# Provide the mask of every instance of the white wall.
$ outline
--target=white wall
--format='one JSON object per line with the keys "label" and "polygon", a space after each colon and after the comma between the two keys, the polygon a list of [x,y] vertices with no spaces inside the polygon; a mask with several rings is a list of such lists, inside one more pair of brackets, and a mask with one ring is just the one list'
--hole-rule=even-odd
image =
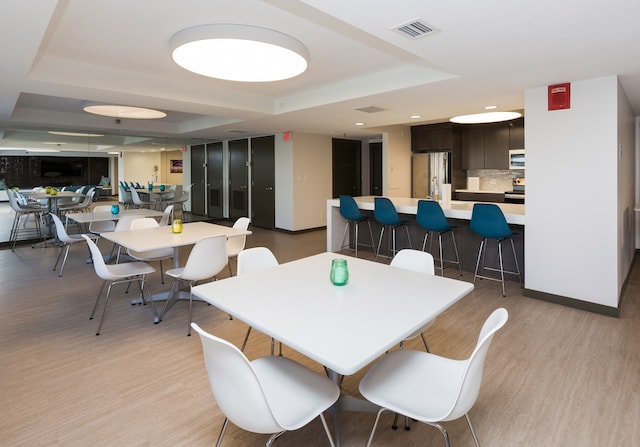
{"label": "white wall", "polygon": [[[634,129],[620,129],[618,117],[620,97],[617,76],[571,82],[571,108],[566,110],[547,111],[547,86],[525,91],[527,170],[526,238],[525,243],[526,288],[532,290],[614,307],[618,305],[620,282],[619,210],[625,207],[619,200],[629,201],[626,197],[620,197],[620,189],[634,188],[634,181],[626,176],[621,180],[631,185],[619,184],[618,138],[621,132],[626,135]],[[625,163],[633,148],[625,135],[623,154]]]}
{"label": "white wall", "polygon": [[292,133],[289,141],[283,141],[282,134],[276,134],[275,154],[276,188],[276,228],[294,231],[326,226],[326,200],[332,196],[332,137],[300,133]]}
{"label": "white wall", "polygon": [[284,141],[280,132],[275,135],[275,149],[274,153],[275,163],[275,227],[281,229],[293,230],[294,226],[294,209],[293,176],[293,162],[294,140],[298,140],[298,134],[291,134],[291,140]]}
{"label": "white wall", "polygon": [[400,125],[375,128],[382,133],[383,151],[383,195],[393,197],[411,197],[411,130],[410,126]]}

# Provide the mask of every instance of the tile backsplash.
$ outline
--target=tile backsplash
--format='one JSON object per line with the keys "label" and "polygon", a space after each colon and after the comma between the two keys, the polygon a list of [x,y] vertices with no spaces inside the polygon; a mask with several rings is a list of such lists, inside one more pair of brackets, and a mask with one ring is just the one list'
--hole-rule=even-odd
{"label": "tile backsplash", "polygon": [[486,169],[467,170],[467,177],[479,177],[479,189],[485,191],[496,191],[503,192],[512,190],[512,179],[516,177],[524,177],[524,170],[508,170]]}

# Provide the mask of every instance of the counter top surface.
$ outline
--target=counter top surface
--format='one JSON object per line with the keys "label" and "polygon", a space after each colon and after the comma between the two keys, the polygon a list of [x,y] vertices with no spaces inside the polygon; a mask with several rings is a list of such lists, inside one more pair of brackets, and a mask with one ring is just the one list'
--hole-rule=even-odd
{"label": "counter top surface", "polygon": [[[440,203],[446,216],[450,218],[466,220],[470,220],[474,204],[479,202],[452,200],[448,207]],[[494,203],[502,209],[508,224],[525,225],[525,205],[521,204],[503,203]],[[423,199],[414,198],[396,197],[388,197],[394,204],[398,212],[404,214],[417,214],[417,202]],[[366,210],[374,210],[374,196],[360,196],[355,198],[359,208]],[[339,199],[329,199],[328,202],[331,206],[339,207]]]}

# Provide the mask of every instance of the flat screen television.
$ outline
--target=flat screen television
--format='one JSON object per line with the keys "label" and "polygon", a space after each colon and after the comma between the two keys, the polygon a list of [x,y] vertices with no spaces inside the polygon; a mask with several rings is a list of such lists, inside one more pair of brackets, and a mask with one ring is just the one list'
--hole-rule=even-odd
{"label": "flat screen television", "polygon": [[54,179],[58,177],[81,177],[83,174],[83,164],[82,159],[67,157],[62,157],[58,158],[54,157],[42,157],[40,161],[41,163],[41,177],[50,178]]}

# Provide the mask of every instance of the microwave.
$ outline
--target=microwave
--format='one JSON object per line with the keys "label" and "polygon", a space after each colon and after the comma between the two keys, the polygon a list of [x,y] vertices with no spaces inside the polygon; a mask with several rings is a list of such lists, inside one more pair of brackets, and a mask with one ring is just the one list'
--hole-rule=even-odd
{"label": "microwave", "polygon": [[509,169],[525,169],[525,149],[514,149],[509,151]]}

